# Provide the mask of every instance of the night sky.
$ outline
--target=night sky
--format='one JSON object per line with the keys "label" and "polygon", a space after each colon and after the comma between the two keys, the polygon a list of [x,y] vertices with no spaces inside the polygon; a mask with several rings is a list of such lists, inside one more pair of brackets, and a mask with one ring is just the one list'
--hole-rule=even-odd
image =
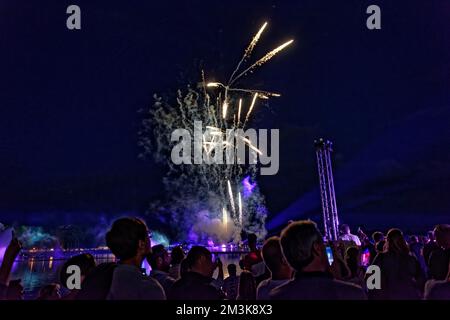
{"label": "night sky", "polygon": [[[0,1],[0,221],[4,223],[41,224],[89,223],[99,216],[113,217],[124,214],[142,214],[149,202],[162,197],[162,168],[152,162],[138,159],[137,135],[141,119],[137,111],[150,105],[155,92],[168,95],[189,83],[197,83],[202,67],[209,79],[226,81],[252,36],[267,19],[269,26],[254,52],[257,57],[290,38],[295,38],[294,45],[243,81],[244,85],[281,92],[283,97],[270,101],[270,108],[260,111],[260,127],[280,128],[280,170],[277,175],[261,177],[259,182],[270,212],[268,227],[275,230],[290,219],[320,217],[320,203],[313,141],[320,136],[333,140],[335,149],[333,156],[337,202],[341,221],[373,228],[400,227],[406,230],[425,230],[440,222],[450,223],[450,1],[413,1],[350,0],[342,1],[85,1],[17,1]],[[81,7],[83,29],[70,32],[66,27],[66,7],[74,3]],[[381,6],[382,30],[368,30],[366,9],[371,3]]]}

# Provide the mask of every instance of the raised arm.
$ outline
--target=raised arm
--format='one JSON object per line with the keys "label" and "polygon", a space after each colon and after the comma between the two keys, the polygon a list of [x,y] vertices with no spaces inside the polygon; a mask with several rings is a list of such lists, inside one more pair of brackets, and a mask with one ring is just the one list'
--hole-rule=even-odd
{"label": "raised arm", "polygon": [[22,246],[19,240],[15,236],[12,230],[12,237],[11,241],[5,251],[2,264],[0,268],[0,286],[8,286],[9,278],[12,267],[15,260],[21,250]]}

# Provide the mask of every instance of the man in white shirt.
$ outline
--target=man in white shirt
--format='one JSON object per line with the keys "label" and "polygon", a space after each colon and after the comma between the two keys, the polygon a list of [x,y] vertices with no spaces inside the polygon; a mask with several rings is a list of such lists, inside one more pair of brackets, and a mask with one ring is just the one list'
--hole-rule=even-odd
{"label": "man in white shirt", "polygon": [[361,242],[358,236],[351,234],[351,231],[349,226],[345,224],[344,223],[341,227],[341,231],[342,233],[340,237],[339,236],[339,240],[351,242],[354,242],[356,246],[361,246]]}

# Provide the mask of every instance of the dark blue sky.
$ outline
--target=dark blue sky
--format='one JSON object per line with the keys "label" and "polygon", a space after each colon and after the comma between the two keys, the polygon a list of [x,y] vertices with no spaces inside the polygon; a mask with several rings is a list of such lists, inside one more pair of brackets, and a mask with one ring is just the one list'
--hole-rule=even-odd
{"label": "dark blue sky", "polygon": [[[270,24],[254,53],[257,57],[285,40],[296,38],[293,46],[243,82],[252,86],[281,92],[283,97],[271,101],[270,110],[261,111],[262,123],[281,130],[281,161],[279,175],[260,178],[261,188],[267,199],[273,229],[290,218],[313,217],[320,213],[313,139],[323,136],[333,139],[335,146],[334,160],[336,187],[341,220],[356,224],[368,224],[382,227],[395,224],[413,229],[450,219],[450,91],[450,3],[446,1],[365,1],[357,0],[335,1],[94,1],[17,1],[0,2],[0,220],[5,222],[38,223],[56,223],[79,222],[99,214],[114,215],[126,212],[142,212],[150,200],[161,198],[161,168],[152,163],[138,160],[137,136],[140,120],[137,110],[152,103],[153,92],[170,93],[189,82],[197,82],[201,66],[208,77],[223,81],[228,77],[252,35],[266,19]],[[66,7],[77,3],[82,9],[82,31],[66,30]],[[377,3],[382,9],[382,30],[371,31],[366,28],[366,7]]]}

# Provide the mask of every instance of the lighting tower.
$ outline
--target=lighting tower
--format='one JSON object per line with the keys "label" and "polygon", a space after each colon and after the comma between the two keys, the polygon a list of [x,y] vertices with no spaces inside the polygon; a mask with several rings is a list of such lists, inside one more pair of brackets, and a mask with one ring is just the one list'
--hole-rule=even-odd
{"label": "lighting tower", "polygon": [[337,240],[339,233],[338,234],[339,223],[335,195],[331,161],[332,143],[333,142],[321,139],[313,141],[315,145],[320,185],[320,189],[322,205],[324,228],[324,235],[327,240]]}

